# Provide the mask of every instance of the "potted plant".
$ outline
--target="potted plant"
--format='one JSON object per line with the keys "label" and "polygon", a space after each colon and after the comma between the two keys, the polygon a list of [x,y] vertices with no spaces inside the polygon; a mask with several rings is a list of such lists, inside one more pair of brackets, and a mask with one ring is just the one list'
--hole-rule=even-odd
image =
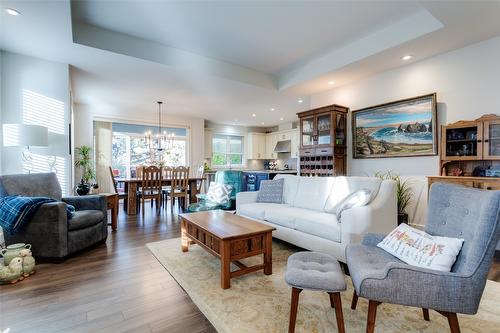
{"label": "potted plant", "polygon": [[80,182],[76,187],[76,191],[78,195],[87,195],[93,185],[91,183],[92,180],[95,180],[96,177],[91,158],[91,147],[89,146],[83,145],[76,148],[78,153],[78,157],[75,161],[75,166],[81,169],[81,174],[82,174]]}
{"label": "potted plant", "polygon": [[396,191],[398,211],[398,226],[402,223],[408,224],[408,214],[406,213],[406,209],[413,195],[413,193],[410,187],[410,183],[406,180],[402,180],[400,176],[389,171],[385,173],[380,172],[376,172],[375,175],[377,177],[384,180],[392,180],[396,182]]}

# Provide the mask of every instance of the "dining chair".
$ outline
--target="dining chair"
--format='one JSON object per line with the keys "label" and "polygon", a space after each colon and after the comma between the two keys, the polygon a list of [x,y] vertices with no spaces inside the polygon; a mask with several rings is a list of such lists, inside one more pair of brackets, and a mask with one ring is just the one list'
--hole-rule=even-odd
{"label": "dining chair", "polygon": [[[204,175],[205,169],[203,164],[199,164],[194,170],[193,176],[196,178],[199,178],[196,183],[196,194],[197,194],[201,193],[203,186],[204,179]],[[188,192],[191,198],[191,188],[189,188]]]}
{"label": "dining chair", "polygon": [[110,175],[112,180],[114,191],[115,194],[118,194],[118,200],[123,199],[124,199],[124,203],[123,205],[125,212],[127,208],[127,203],[128,193],[123,190],[125,189],[118,188],[118,182],[115,177],[115,175],[111,166],[109,166]]}
{"label": "dining chair", "polygon": [[179,199],[182,199],[183,207],[185,208],[187,201],[188,196],[189,174],[189,167],[180,166],[173,168],[172,172],[171,183],[171,189],[169,190],[169,194],[171,201],[171,211],[173,214],[174,199],[178,198],[179,207],[181,203]]}
{"label": "dining chair", "polygon": [[141,197],[142,212],[142,216],[144,217],[145,211],[145,200],[147,199],[156,200],[156,208],[158,213],[161,202],[162,190],[162,173],[161,169],[155,166],[145,167],[142,171],[142,182],[140,191]]}
{"label": "dining chair", "polygon": [[[172,176],[173,167],[167,166],[163,167],[162,168],[162,179],[165,180],[165,179],[169,180],[173,177]],[[162,204],[166,205],[165,206],[166,208],[168,201],[168,194],[171,187],[170,185],[166,186],[163,186],[162,189]]]}
{"label": "dining chair", "polygon": [[143,173],[143,171],[145,167],[146,166],[140,165],[136,167],[136,178],[141,179],[142,179]]}

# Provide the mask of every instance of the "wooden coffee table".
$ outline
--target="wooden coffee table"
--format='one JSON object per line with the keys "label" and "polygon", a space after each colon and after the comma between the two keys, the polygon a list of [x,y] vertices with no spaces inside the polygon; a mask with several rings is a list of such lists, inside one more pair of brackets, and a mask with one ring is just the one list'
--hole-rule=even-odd
{"label": "wooden coffee table", "polygon": [[[182,251],[187,252],[190,244],[197,244],[221,260],[221,287],[224,289],[230,288],[230,279],[236,277],[263,269],[266,275],[272,275],[272,232],[276,228],[227,212],[218,210],[181,214],[182,244]],[[262,254],[264,263],[248,267],[238,260]],[[239,269],[235,271],[230,271],[231,263],[235,264]]]}

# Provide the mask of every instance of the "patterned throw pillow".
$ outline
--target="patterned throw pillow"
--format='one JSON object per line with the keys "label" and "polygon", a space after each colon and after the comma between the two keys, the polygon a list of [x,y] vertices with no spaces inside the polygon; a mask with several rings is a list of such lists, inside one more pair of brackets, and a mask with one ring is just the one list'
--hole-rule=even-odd
{"label": "patterned throw pillow", "polygon": [[456,258],[462,247],[464,239],[436,236],[432,236],[423,231],[411,227],[406,224],[401,224],[382,240],[377,246],[401,260],[411,265],[436,270],[449,272],[455,262]]}
{"label": "patterned throw pillow", "polygon": [[232,191],[232,187],[231,185],[223,184],[212,182],[207,193],[206,198],[209,201],[216,204],[221,205],[225,204],[229,202],[231,193]]}
{"label": "patterned throw pillow", "polygon": [[257,202],[266,203],[276,203],[280,204],[283,203],[283,196],[284,178],[274,180],[266,180],[261,182],[259,191],[257,197]]}

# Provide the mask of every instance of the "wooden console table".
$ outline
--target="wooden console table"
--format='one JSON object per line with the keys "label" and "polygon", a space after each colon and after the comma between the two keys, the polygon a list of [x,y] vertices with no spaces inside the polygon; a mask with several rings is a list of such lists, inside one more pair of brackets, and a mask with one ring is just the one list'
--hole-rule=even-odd
{"label": "wooden console table", "polygon": [[107,225],[111,225],[112,229],[113,232],[117,230],[117,220],[119,205],[119,198],[118,194],[114,193],[100,193],[100,195],[105,195],[107,199],[107,209],[112,211],[111,212],[111,223]]}

